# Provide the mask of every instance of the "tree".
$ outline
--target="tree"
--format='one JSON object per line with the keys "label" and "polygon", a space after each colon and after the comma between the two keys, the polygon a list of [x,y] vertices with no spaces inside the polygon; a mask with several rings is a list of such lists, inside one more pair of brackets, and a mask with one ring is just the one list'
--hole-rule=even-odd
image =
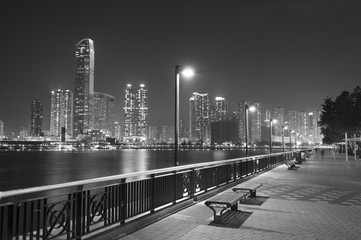
{"label": "tree", "polygon": [[328,96],[322,105],[322,112],[318,124],[321,128],[321,132],[324,136],[323,143],[329,144],[342,141],[346,132],[350,135],[356,134],[360,134],[361,130],[361,89],[358,85],[351,94],[347,91],[342,91],[340,95],[334,100]]}

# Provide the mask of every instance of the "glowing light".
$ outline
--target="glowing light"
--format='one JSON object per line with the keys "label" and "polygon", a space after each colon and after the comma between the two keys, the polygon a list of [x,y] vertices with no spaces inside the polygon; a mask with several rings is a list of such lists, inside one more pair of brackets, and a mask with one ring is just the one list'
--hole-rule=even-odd
{"label": "glowing light", "polygon": [[183,76],[189,78],[187,77],[192,77],[194,75],[194,71],[190,68],[186,68],[181,72]]}
{"label": "glowing light", "polygon": [[249,109],[249,111],[253,112],[256,111],[256,107],[254,106],[250,106]]}

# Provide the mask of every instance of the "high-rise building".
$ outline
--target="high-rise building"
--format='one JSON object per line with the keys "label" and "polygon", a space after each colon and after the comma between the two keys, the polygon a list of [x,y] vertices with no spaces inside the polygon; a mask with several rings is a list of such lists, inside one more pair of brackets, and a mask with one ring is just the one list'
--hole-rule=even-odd
{"label": "high-rise building", "polygon": [[208,93],[202,94],[194,92],[192,96],[189,101],[190,107],[190,125],[189,123],[190,129],[190,139],[193,141],[200,141],[204,143],[210,142],[210,103]]}
{"label": "high-rise building", "polygon": [[125,91],[124,112],[124,142],[142,142],[146,141],[147,116],[148,114],[148,89],[142,83],[138,89],[134,89],[131,84],[127,84]]}
{"label": "high-rise building", "polygon": [[272,118],[272,120],[276,120],[277,121],[274,125],[274,135],[277,136],[282,136],[282,126],[284,126],[284,121],[285,123],[284,116],[284,108],[280,106],[279,106],[275,108],[274,111]]}
{"label": "high-rise building", "polygon": [[319,125],[318,127],[318,123],[321,119],[322,112],[321,110],[317,110],[316,113],[316,121],[315,125],[316,123],[315,130],[315,135],[313,139],[313,140],[314,143],[318,143],[322,144],[322,141],[323,137],[321,133],[321,129]]}
{"label": "high-rise building", "polygon": [[118,122],[114,122],[114,136],[117,140],[121,140],[122,138],[122,128],[120,123]]}
{"label": "high-rise building", "polygon": [[60,137],[62,132],[62,128],[65,128],[65,134],[68,138],[72,138],[73,134],[73,95],[72,91],[68,90],[63,90],[59,89],[51,92],[51,105],[50,128],[50,133],[52,136],[56,136]]}
{"label": "high-rise building", "polygon": [[292,108],[288,111],[288,122],[289,130],[292,130],[298,132],[298,120],[297,122],[298,111]]}
{"label": "high-rise building", "polygon": [[94,128],[94,61],[94,42],[90,39],[87,38],[80,41],[76,44],[75,55],[76,63],[76,67],[74,83],[74,108],[73,121],[74,127],[73,129],[74,133],[74,137],[76,137],[80,134],[83,134],[90,130]]}
{"label": "high-rise building", "polygon": [[261,104],[258,102],[253,103],[255,104],[251,104],[255,107],[255,111],[253,112],[249,112],[250,122],[249,120],[250,128],[250,141],[256,142],[260,142],[261,140],[261,129],[262,123]]}
{"label": "high-rise building", "polygon": [[237,116],[239,131],[238,129],[239,134],[239,138],[243,143],[246,139],[245,134],[246,134],[245,125],[245,107],[247,103],[246,104],[245,100],[242,100],[238,102],[238,107],[236,115]]}
{"label": "high-rise building", "polygon": [[174,142],[174,127],[172,126],[163,125],[161,128],[161,132],[160,137],[162,142],[164,142],[169,143]]}
{"label": "high-rise building", "polygon": [[146,141],[147,120],[148,110],[148,89],[144,87],[146,86],[144,84],[140,84],[140,86],[137,90],[136,99],[136,132],[137,136],[139,136],[142,141]]}
{"label": "high-rise building", "polygon": [[19,134],[20,138],[25,138],[29,137],[29,132],[25,127],[21,127]]}
{"label": "high-rise building", "polygon": [[38,100],[35,100],[31,102],[31,107],[30,126],[30,136],[34,137],[38,137],[43,135],[43,131],[42,127],[43,121],[43,104],[42,102]]}
{"label": "high-rise building", "polygon": [[239,139],[239,135],[238,130],[239,130],[238,123],[237,119],[223,119],[225,120],[216,121],[211,123],[211,142],[215,144],[222,144],[226,142],[231,142],[235,145],[237,143]]}
{"label": "high-rise building", "polygon": [[219,121],[224,120],[226,119],[228,106],[227,105],[226,99],[222,97],[217,97],[215,98],[214,113],[215,115],[213,121]]}
{"label": "high-rise building", "polygon": [[94,129],[101,130],[101,132],[105,135],[110,137],[114,137],[115,134],[114,130],[115,116],[115,97],[108,94],[96,92],[94,92]]}
{"label": "high-rise building", "polygon": [[158,130],[157,126],[149,126],[148,129],[148,142],[151,143],[156,143],[158,140]]}
{"label": "high-rise building", "polygon": [[0,121],[0,138],[1,140],[4,136],[4,123],[1,119]]}
{"label": "high-rise building", "polygon": [[307,113],[304,111],[299,111],[298,114],[298,119],[297,124],[298,122],[298,127],[296,133],[300,134],[301,135],[306,135],[307,129]]}

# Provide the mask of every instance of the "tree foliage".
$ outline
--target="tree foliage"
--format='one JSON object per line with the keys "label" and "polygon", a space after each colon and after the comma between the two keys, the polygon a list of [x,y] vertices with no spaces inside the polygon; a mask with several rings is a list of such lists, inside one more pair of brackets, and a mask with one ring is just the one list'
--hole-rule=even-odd
{"label": "tree foliage", "polygon": [[349,136],[353,136],[355,134],[359,135],[361,132],[361,89],[358,85],[351,93],[347,91],[342,91],[340,95],[334,100],[328,96],[322,105],[322,110],[319,123],[318,124],[324,137],[323,142],[327,144],[343,141],[346,132]]}

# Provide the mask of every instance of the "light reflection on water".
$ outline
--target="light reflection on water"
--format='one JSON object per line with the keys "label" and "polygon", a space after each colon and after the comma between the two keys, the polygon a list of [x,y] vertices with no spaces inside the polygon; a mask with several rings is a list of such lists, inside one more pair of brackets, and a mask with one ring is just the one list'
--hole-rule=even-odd
{"label": "light reflection on water", "polygon": [[[116,151],[90,151],[68,152],[51,151],[31,152],[0,152],[0,191],[47,185],[94,178],[127,173],[137,172],[174,166],[174,151],[168,150],[120,150]],[[187,150],[179,152],[180,165],[192,164],[210,161],[238,158],[244,156],[244,151],[238,150]],[[254,152],[250,151],[250,155],[261,154],[267,153],[267,150],[258,150]]]}

